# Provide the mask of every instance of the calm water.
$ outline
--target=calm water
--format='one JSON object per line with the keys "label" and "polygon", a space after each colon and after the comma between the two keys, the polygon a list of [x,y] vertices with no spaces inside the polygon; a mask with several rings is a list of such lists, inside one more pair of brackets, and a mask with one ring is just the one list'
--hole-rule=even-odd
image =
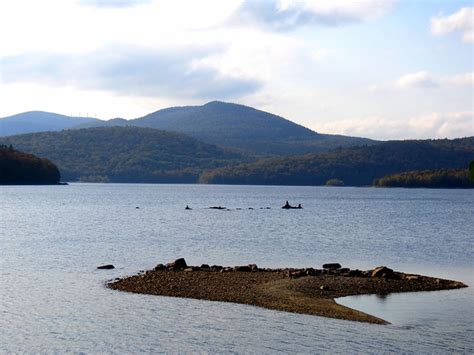
{"label": "calm water", "polygon": [[[319,266],[326,262],[339,262],[345,266],[364,268],[385,265],[401,270],[457,279],[474,286],[473,261],[474,191],[296,187],[250,187],[236,186],[72,184],[67,186],[21,187],[0,187],[0,352],[103,352],[126,353],[168,351],[253,352],[356,352],[474,352],[474,287],[461,290],[392,295],[385,298],[373,296],[343,298],[339,302],[376,315],[392,322],[388,327],[266,310],[248,306],[122,293],[106,289],[102,284],[109,279],[133,273],[182,256],[191,264],[214,263],[227,265],[253,263],[263,267],[294,266]],[[304,206],[304,210],[284,211],[279,208],[286,199]],[[102,262],[115,264],[116,270],[95,270]],[[207,210],[204,206],[225,205],[232,211]],[[193,211],[184,211],[185,204],[192,206]]]}

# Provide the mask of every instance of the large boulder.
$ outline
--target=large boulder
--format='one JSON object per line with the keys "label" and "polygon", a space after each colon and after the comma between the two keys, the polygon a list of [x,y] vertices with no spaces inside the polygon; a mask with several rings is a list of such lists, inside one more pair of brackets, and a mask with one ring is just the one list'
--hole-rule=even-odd
{"label": "large boulder", "polygon": [[341,268],[341,265],[338,263],[326,263],[328,264],[323,264],[323,269],[335,270]]}
{"label": "large boulder", "polygon": [[174,261],[167,264],[166,267],[170,270],[182,270],[187,268],[187,266],[186,262],[184,258],[179,258]]}
{"label": "large boulder", "polygon": [[372,270],[371,277],[376,278],[383,278],[381,277],[387,278],[391,278],[391,277],[394,273],[395,272],[391,269],[385,266],[381,266]]}

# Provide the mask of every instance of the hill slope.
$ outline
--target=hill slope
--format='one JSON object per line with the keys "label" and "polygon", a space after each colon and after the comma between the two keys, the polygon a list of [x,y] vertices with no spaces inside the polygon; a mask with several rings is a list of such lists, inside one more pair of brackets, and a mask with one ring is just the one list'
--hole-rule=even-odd
{"label": "hill slope", "polygon": [[470,161],[474,159],[474,137],[450,140],[400,141],[390,141],[371,146],[347,148],[334,151],[293,157],[264,159],[253,163],[232,167],[227,167],[205,172],[199,180],[203,183],[241,184],[306,185],[324,185],[329,179],[340,179],[347,185],[357,186],[372,185],[375,179],[381,178],[386,175],[413,170],[440,169],[445,168],[466,168]]}
{"label": "hill slope", "polygon": [[437,170],[412,171],[389,175],[375,181],[375,185],[381,187],[402,187],[417,188],[421,187],[426,188],[474,188],[474,181],[469,180],[469,173],[468,169],[441,169]]}
{"label": "hill slope", "polygon": [[0,118],[0,136],[7,136],[26,133],[50,131],[54,131],[71,128],[83,124],[90,124],[94,122],[101,121],[95,118],[77,117],[72,117],[48,112],[38,111],[30,111],[3,118]]}
{"label": "hill slope", "polygon": [[67,130],[56,132],[47,132],[13,136],[0,139],[2,144],[12,144],[22,150],[49,158],[57,164],[61,170],[65,181],[87,180],[98,181],[127,182],[196,182],[199,175],[203,169],[214,168],[234,164],[247,160],[243,155],[216,146],[203,143],[182,134],[167,132],[149,128],[133,127],[101,127],[87,129]]}
{"label": "hill slope", "polygon": [[57,167],[47,159],[42,159],[31,154],[24,153],[4,145],[0,145],[0,185],[11,184],[57,184],[60,179],[60,174]]}
{"label": "hill slope", "polygon": [[141,118],[129,121],[131,125],[145,126],[183,133],[205,142],[247,150],[266,155],[292,155],[318,151],[324,151],[339,147],[345,147],[373,143],[368,139],[343,136],[319,134],[309,129],[275,115],[243,105],[214,101],[201,106],[174,107],[157,111]]}

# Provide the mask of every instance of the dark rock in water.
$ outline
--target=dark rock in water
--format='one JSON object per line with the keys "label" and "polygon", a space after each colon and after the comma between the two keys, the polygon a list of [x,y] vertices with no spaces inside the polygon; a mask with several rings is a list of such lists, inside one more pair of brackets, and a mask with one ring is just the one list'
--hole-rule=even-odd
{"label": "dark rock in water", "polygon": [[388,268],[385,266],[381,266],[372,270],[371,275],[371,277],[377,278],[381,278],[384,274],[385,276],[385,278],[391,278],[386,276],[391,276],[394,272],[392,269]]}
{"label": "dark rock in water", "polygon": [[137,206],[134,208],[138,209],[141,208]]}
{"label": "dark rock in water", "polygon": [[213,206],[208,208],[210,209],[225,210],[226,210],[226,207],[218,206]]}
{"label": "dark rock in water", "polygon": [[335,270],[341,268],[341,265],[338,263],[327,263],[322,265],[323,269]]}
{"label": "dark rock in water", "polygon": [[98,266],[97,269],[113,269],[115,268],[114,265],[110,264],[108,264],[106,265]]}
{"label": "dark rock in water", "polygon": [[234,267],[234,271],[245,272],[249,272],[253,270],[249,267],[251,266],[246,265],[244,266],[236,266]]}
{"label": "dark rock in water", "polygon": [[187,205],[186,205],[185,210],[193,210]]}
{"label": "dark rock in water", "polygon": [[165,270],[166,268],[166,266],[162,264],[159,264],[155,266],[154,270],[156,271]]}
{"label": "dark rock in water", "polygon": [[294,208],[294,207],[290,205],[288,201],[287,200],[284,206],[282,206],[282,209],[289,209]]}
{"label": "dark rock in water", "polygon": [[179,258],[174,261],[167,264],[166,267],[171,270],[181,270],[187,268],[187,266],[186,262],[184,258]]}

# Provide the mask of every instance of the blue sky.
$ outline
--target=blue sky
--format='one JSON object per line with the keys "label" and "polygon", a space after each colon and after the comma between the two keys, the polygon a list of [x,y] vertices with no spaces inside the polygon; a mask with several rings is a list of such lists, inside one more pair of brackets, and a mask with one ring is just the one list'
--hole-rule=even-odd
{"label": "blue sky", "polygon": [[104,119],[118,117],[135,118],[164,107],[200,104],[213,100],[237,102],[275,113],[320,132],[364,136],[380,139],[429,138],[457,137],[474,135],[473,106],[473,7],[470,1],[442,0],[238,0],[202,0],[198,2],[179,0],[18,0],[0,2],[0,117],[31,110],[43,110],[66,114],[95,116]]}

